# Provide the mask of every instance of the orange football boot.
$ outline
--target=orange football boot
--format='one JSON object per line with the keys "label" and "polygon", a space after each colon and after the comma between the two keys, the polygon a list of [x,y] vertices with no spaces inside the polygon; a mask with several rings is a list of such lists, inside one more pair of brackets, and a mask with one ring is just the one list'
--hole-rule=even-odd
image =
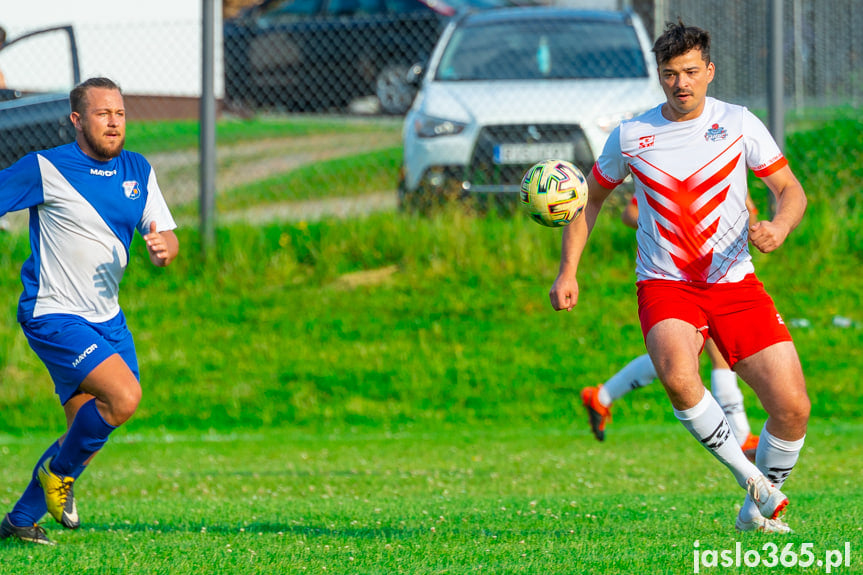
{"label": "orange football boot", "polygon": [[598,441],[603,441],[606,424],[611,420],[611,415],[610,408],[601,404],[598,398],[599,389],[601,388],[601,384],[595,387],[587,387],[581,390],[581,399],[583,404],[587,411],[592,432]]}

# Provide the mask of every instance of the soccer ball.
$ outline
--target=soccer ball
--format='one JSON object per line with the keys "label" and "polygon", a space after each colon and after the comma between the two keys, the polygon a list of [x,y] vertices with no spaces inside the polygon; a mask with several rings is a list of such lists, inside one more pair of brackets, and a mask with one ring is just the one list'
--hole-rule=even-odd
{"label": "soccer ball", "polygon": [[582,213],[588,198],[588,190],[585,177],[575,165],[565,160],[544,160],[529,168],[523,178],[520,191],[520,202],[532,219],[542,225],[550,227],[559,227],[568,225]]}

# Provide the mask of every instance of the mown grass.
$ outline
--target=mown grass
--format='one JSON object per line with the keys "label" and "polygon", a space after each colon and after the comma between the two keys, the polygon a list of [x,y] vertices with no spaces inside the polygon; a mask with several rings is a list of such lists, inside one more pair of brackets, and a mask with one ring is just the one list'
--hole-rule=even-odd
{"label": "mown grass", "polygon": [[[354,133],[373,132],[379,130],[382,123],[387,123],[377,118],[347,117],[341,118],[306,116],[258,116],[250,120],[235,118],[221,119],[216,126],[216,143],[228,143],[247,142],[270,138],[302,137],[320,134],[338,134],[347,131]],[[127,141],[133,143],[135,151],[146,155],[151,153],[193,149],[199,145],[200,127],[196,119],[186,121],[130,121],[127,126]]]}
{"label": "mown grass", "polygon": [[[75,487],[85,527],[70,533],[51,523],[47,527],[58,548],[37,548],[0,543],[0,573],[139,573],[143,574],[326,573],[408,574],[431,573],[692,574],[694,551],[732,549],[757,550],[768,560],[765,545],[791,546],[797,552],[808,542],[818,559],[850,542],[853,568],[834,569],[834,573],[854,573],[861,567],[863,499],[852,483],[861,471],[860,424],[813,423],[803,461],[787,485],[793,501],[787,516],[798,532],[786,537],[734,533],[731,525],[742,496],[725,471],[678,426],[616,423],[607,443],[598,445],[581,425],[523,427],[443,426],[425,430],[386,431],[337,427],[320,434],[286,429],[252,433],[120,434]],[[21,439],[2,443],[6,473],[23,478],[42,446],[37,440]],[[776,568],[702,569],[702,573],[776,573]],[[6,481],[0,489],[0,503],[7,507],[17,491]]]}
{"label": "mown grass", "polygon": [[[272,573],[283,572],[396,573],[691,573],[695,539],[703,549],[758,548],[768,542],[813,542],[818,553],[852,542],[855,556],[851,572],[860,571],[861,499],[854,485],[861,472],[859,436],[863,290],[863,207],[860,202],[863,123],[857,118],[790,135],[786,152],[810,199],[807,217],[780,251],[755,257],[757,270],[787,321],[806,319],[810,327],[792,327],[813,400],[813,419],[802,460],[789,483],[796,536],[781,538],[737,534],[730,528],[739,494],[726,471],[697,446],[676,423],[657,384],[617,403],[608,442],[598,445],[588,433],[576,392],[583,386],[601,381],[644,349],[635,313],[633,277],[634,237],[609,211],[603,214],[582,262],[580,304],[573,313],[553,313],[546,298],[559,258],[560,231],[541,228],[521,217],[471,216],[456,208],[426,219],[389,212],[358,220],[220,227],[215,258],[201,262],[196,230],[179,229],[184,254],[168,270],[149,267],[140,242],[135,244],[121,299],[138,346],[145,397],[137,414],[115,437],[78,485],[86,528],[73,534],[50,530],[62,547],[50,550],[0,545],[0,572]],[[47,376],[14,321],[20,263],[30,251],[26,235],[0,235],[0,479],[0,506],[14,503],[37,455],[65,425]],[[764,414],[748,387],[744,389],[748,412],[757,431]],[[752,194],[766,213],[764,190],[755,185]]]}

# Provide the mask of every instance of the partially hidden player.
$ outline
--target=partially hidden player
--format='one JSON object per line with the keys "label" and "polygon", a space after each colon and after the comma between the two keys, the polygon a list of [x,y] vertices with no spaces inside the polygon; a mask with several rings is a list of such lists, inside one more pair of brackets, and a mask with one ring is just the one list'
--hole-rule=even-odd
{"label": "partially hidden player", "polygon": [[[792,529],[780,518],[789,501],[780,489],[793,469],[804,442],[810,409],[801,363],[787,327],[754,271],[748,243],[765,253],[777,250],[801,221],[806,207],[806,194],[765,126],[748,109],[707,97],[707,89],[715,74],[708,31],[679,23],[669,23],[654,45],[658,76],[667,101],[631,120],[622,122],[610,135],[588,178],[589,198],[584,215],[564,229],[560,269],[549,296],[555,310],[571,310],[578,303],[579,285],[576,278],[580,257],[606,197],[631,173],[639,208],[636,273],[639,316],[647,350],[678,418],[692,435],[729,469],[746,495],[735,523],[737,530],[788,533]],[[760,437],[754,464],[745,457],[720,406],[704,386],[699,375],[699,356],[707,336],[712,337],[727,363],[753,388],[768,416]],[[774,218],[750,225],[746,204],[748,170],[752,170],[776,197]]]}
{"label": "partially hidden player", "polygon": [[76,130],[76,142],[27,155],[0,173],[0,214],[29,208],[31,255],[21,270],[23,289],[16,315],[31,347],[47,367],[66,416],[68,431],[50,446],[38,460],[30,480],[20,499],[0,523],[0,538],[13,538],[30,543],[53,544],[39,522],[46,512],[66,528],[76,529],[80,524],[72,486],[93,456],[103,447],[112,431],[132,417],[141,399],[138,363],[133,340],[118,302],[119,286],[129,259],[129,249],[136,229],[144,239],[152,264],[167,267],[178,255],[179,243],[173,230],[177,228],[156,180],[154,170],[142,155],[124,150],[126,121],[123,95],[118,85],[108,78],[89,78],[70,92],[71,118]]}

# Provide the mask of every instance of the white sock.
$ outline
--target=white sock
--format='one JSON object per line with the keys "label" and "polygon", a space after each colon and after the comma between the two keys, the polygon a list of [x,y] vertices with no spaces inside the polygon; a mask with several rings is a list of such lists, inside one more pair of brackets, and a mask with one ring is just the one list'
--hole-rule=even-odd
{"label": "white sock", "polygon": [[600,387],[598,398],[599,402],[606,407],[631,391],[650,384],[657,376],[656,371],[647,353],[634,359]]}
{"label": "white sock", "polygon": [[739,485],[745,489],[747,479],[761,475],[757,467],[746,458],[739,445],[734,441],[730,427],[722,409],[710,393],[705,390],[702,399],[693,407],[681,411],[674,409],[675,415],[693,436],[721,462],[732,472]]}
{"label": "white sock", "polygon": [[751,431],[743,403],[743,395],[739,387],[736,373],[729,369],[714,369],[711,373],[711,390],[714,397],[723,409],[739,446],[745,442]]}
{"label": "white sock", "polygon": [[[769,433],[765,425],[762,429],[756,454],[756,465],[776,488],[780,489],[796,464],[806,436],[798,440],[789,441],[778,438]],[[745,518],[751,519],[759,513],[757,507],[748,495],[739,514]]]}

